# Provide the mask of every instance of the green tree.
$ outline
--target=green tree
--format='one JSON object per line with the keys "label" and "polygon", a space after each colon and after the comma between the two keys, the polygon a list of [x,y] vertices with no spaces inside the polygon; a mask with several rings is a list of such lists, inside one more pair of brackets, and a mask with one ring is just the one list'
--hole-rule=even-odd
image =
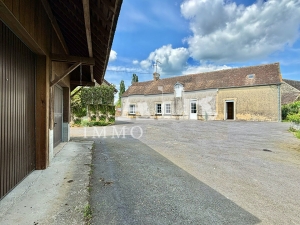
{"label": "green tree", "polygon": [[134,82],[138,82],[138,76],[135,74],[133,74],[132,79],[132,83],[131,81],[132,85]]}
{"label": "green tree", "polygon": [[125,91],[125,84],[123,80],[121,80],[120,85],[119,95],[119,99],[120,99]]}

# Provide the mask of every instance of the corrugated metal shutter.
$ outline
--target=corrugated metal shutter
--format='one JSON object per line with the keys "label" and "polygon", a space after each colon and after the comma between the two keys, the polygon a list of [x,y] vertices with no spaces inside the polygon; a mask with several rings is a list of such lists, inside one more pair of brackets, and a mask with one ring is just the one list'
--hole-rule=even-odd
{"label": "corrugated metal shutter", "polygon": [[0,101],[1,105],[0,112],[0,199],[7,193],[32,171],[35,169],[35,56],[0,20]]}

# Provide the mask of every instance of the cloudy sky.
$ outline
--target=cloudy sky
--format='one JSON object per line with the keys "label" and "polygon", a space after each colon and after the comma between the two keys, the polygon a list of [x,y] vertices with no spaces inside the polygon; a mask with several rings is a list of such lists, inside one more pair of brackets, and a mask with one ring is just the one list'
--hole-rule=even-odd
{"label": "cloudy sky", "polygon": [[105,79],[119,87],[120,81],[125,80],[126,89],[131,84],[132,73],[138,74],[139,81],[151,80],[155,61],[159,59],[158,70],[162,78],[181,75],[229,68],[280,62],[283,78],[300,80],[300,0],[174,0],[124,0],[122,6]]}

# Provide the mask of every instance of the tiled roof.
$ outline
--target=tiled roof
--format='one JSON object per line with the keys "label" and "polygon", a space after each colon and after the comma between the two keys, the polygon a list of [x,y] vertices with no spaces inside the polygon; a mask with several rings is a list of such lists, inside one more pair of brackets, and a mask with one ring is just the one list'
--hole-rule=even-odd
{"label": "tiled roof", "polygon": [[285,79],[283,79],[283,81],[295,88],[299,90],[300,92],[300,81]]}
{"label": "tiled roof", "polygon": [[[138,82],[134,83],[126,90],[122,96],[138,95],[142,95],[161,94],[161,87],[159,91],[158,87],[161,86],[163,87],[163,93],[174,93],[174,86],[177,82],[181,83],[184,87],[184,91],[191,91],[208,89],[238,87],[277,84],[282,82],[280,71],[279,63],[269,64],[256,66],[237,68],[194,74],[179,76],[168,78],[162,79],[155,81]],[[251,74],[255,74],[252,79],[247,77]]]}
{"label": "tiled roof", "polygon": [[299,99],[300,99],[300,92],[292,92],[288,93],[283,93],[281,96],[281,104],[283,105],[295,102],[296,101]]}

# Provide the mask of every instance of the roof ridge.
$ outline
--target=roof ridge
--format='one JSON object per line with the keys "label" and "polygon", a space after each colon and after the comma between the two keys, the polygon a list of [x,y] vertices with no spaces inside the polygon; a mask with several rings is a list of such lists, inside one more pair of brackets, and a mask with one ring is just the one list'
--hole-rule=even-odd
{"label": "roof ridge", "polygon": [[300,80],[295,80],[283,78],[283,80],[293,81],[300,82]]}
{"label": "roof ridge", "polygon": [[[205,72],[195,73],[179,75],[170,77],[163,78],[158,80],[159,81],[161,80],[174,79],[178,77],[182,77],[191,76],[200,75],[210,73],[215,73],[220,71],[224,71],[240,69],[250,68],[255,67],[255,68],[260,67],[271,65],[278,65],[281,63],[277,62],[273,62],[275,63],[272,63],[256,65],[240,67],[236,67],[225,69],[209,71]],[[141,83],[150,82],[154,82],[154,80],[147,80],[149,81],[138,82]]]}
{"label": "roof ridge", "polygon": [[214,73],[220,71],[225,71],[238,69],[242,69],[256,67],[254,68],[261,67],[271,65],[277,65],[281,64],[279,62],[275,62],[275,63],[262,64],[258,65],[247,66],[239,67],[234,67],[226,69],[223,69],[210,71],[198,73],[188,74],[184,76],[194,75],[197,75],[209,73]]}
{"label": "roof ridge", "polygon": [[[237,68],[231,68],[223,70],[218,70],[206,72],[178,76],[170,77],[162,79],[156,81],[154,80],[139,82],[135,85],[129,86],[127,93],[128,95],[145,93],[143,94],[155,94],[159,93],[158,88],[160,86],[164,86],[164,92],[169,92],[171,93],[176,82],[178,82],[185,85],[185,91],[200,90],[215,88],[243,87],[247,86],[270,85],[278,84],[282,82],[280,71],[280,67],[279,63],[273,63],[271,64],[266,64],[254,66],[241,67]],[[256,73],[255,79],[246,78],[249,73]]]}

